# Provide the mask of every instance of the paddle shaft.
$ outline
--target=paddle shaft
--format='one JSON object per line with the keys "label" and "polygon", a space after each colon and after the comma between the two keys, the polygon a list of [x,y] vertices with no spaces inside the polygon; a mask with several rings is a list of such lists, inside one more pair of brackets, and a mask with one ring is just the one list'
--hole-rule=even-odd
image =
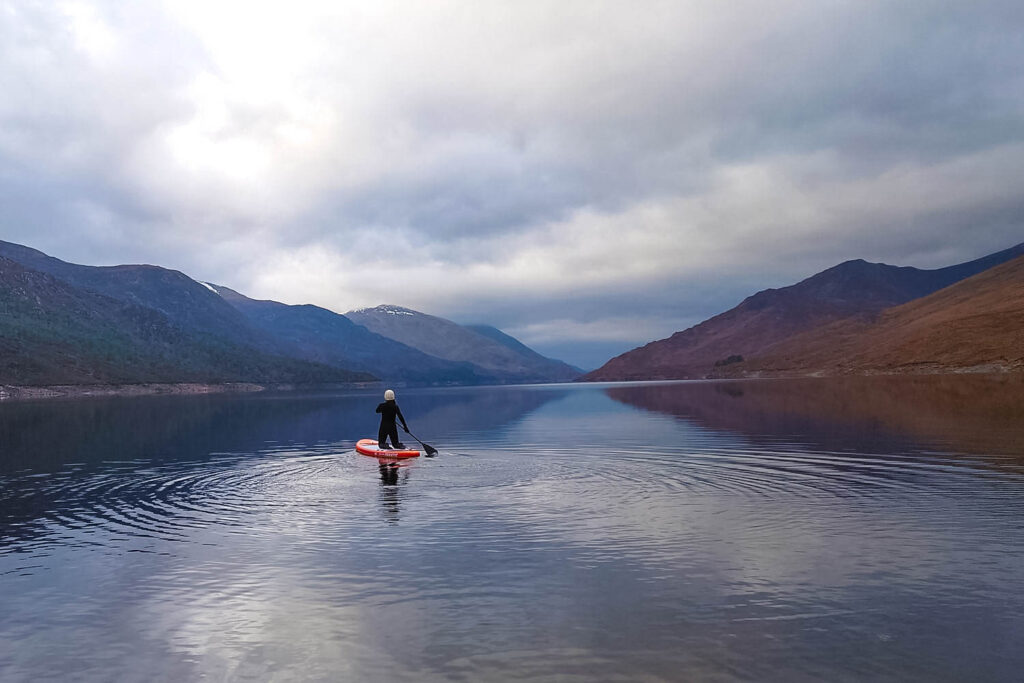
{"label": "paddle shaft", "polygon": [[428,456],[429,455],[433,455],[438,452],[435,448],[430,445],[423,442],[408,430],[407,426],[404,431],[423,446]]}

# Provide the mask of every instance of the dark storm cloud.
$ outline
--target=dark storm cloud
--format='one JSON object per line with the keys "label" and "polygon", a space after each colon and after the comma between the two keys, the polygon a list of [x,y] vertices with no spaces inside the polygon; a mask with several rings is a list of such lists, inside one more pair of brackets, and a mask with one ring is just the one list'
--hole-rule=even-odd
{"label": "dark storm cloud", "polygon": [[[423,7],[386,3],[341,5],[301,1],[287,7],[256,3],[6,3],[0,12],[0,175],[5,212],[2,236],[82,261],[139,260],[161,263],[265,297],[318,303],[340,311],[386,301],[506,329],[545,349],[570,349],[577,341],[602,350],[643,343],[726,309],[760,288],[786,285],[850,257],[932,267],[974,258],[1024,240],[1019,180],[1024,174],[1024,8],[1018,2],[722,2],[439,4]],[[376,275],[397,263],[403,266],[386,279]]]}

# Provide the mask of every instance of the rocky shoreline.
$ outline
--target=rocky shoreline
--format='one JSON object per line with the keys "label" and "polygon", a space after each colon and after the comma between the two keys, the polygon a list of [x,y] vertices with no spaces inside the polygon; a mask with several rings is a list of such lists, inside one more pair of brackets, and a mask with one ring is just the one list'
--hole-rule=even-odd
{"label": "rocky shoreline", "polygon": [[127,397],[169,395],[193,395],[239,393],[255,393],[269,391],[292,391],[304,389],[314,389],[321,390],[363,388],[375,385],[377,383],[325,384],[308,385],[304,384],[264,384],[239,382],[214,384],[202,383],[159,383],[31,386],[0,385],[0,401],[65,398],[112,397]]}
{"label": "rocky shoreline", "polygon": [[803,368],[725,369],[706,375],[706,379],[723,380],[766,379],[831,378],[889,376],[938,376],[961,375],[1007,375],[1024,373],[1024,361],[1007,361],[1005,362],[989,362],[966,366],[951,366],[935,362],[906,363],[901,365],[865,368],[841,366],[826,368]]}

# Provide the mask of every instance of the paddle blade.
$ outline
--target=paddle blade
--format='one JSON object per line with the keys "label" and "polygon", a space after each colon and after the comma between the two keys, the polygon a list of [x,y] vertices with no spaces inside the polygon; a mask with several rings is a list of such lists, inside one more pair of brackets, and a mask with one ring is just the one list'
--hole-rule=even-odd
{"label": "paddle blade", "polygon": [[405,432],[422,445],[428,457],[435,455],[438,451],[430,445],[423,442],[413,434],[409,431],[407,427],[404,427]]}

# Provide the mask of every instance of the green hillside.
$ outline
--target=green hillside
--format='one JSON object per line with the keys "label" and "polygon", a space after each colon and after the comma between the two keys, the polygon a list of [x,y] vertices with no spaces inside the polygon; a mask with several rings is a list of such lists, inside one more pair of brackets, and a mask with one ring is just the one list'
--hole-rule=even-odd
{"label": "green hillside", "polygon": [[162,312],[78,288],[0,256],[0,383],[24,385],[161,382],[342,382],[371,380],[370,375],[265,353],[222,338],[186,331],[171,323]]}

